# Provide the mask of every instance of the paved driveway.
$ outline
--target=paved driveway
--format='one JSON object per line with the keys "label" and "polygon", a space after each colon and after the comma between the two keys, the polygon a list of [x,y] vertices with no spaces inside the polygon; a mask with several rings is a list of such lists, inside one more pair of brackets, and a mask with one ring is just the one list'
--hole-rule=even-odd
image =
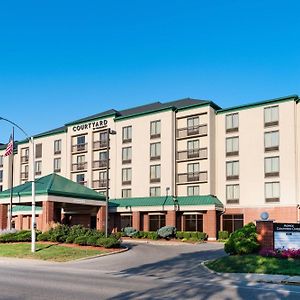
{"label": "paved driveway", "polygon": [[224,255],[222,244],[214,243],[191,245],[186,244],[174,245],[130,244],[130,250],[121,254],[103,257],[89,260],[67,263],[53,263],[29,260],[0,259],[0,299],[103,299],[229,299],[300,299],[300,287],[287,286],[241,282],[223,278],[210,273],[200,266],[201,261]]}

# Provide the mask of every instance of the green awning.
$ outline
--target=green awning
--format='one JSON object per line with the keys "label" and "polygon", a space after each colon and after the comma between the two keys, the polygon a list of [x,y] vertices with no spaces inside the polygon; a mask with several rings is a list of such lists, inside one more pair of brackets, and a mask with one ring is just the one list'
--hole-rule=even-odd
{"label": "green awning", "polygon": [[[105,196],[104,196],[93,190],[59,175],[55,173],[36,179],[35,189],[36,195],[49,195],[76,198],[94,200],[105,200]],[[13,197],[27,197],[31,196],[32,192],[32,182],[27,182],[23,184],[13,188]],[[10,197],[10,189],[0,192],[0,199],[6,198]]]}
{"label": "green awning", "polygon": [[[113,199],[109,200],[109,207],[131,207],[152,206],[171,206],[175,204],[171,196],[166,197],[165,195],[161,197],[149,197],[127,198]],[[180,196],[176,198],[179,206],[203,206],[214,205],[217,207],[223,207],[222,203],[217,197],[210,195],[204,195],[202,196]]]}

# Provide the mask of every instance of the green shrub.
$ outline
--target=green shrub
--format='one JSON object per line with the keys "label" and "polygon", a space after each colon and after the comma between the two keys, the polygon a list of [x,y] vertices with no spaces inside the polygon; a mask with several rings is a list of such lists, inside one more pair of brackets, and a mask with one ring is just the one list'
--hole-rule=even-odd
{"label": "green shrub", "polygon": [[176,238],[179,239],[183,239],[184,237],[184,232],[182,231],[177,231],[176,234]]}
{"label": "green shrub", "polygon": [[74,243],[75,239],[79,236],[73,235],[69,235],[66,240],[65,243],[70,243],[68,244]]}
{"label": "green shrub", "polygon": [[172,226],[163,226],[165,227],[161,227],[157,232],[158,236],[162,238],[169,239],[176,236],[176,227]]}
{"label": "green shrub", "polygon": [[187,240],[189,240],[191,237],[191,232],[185,232],[187,231],[183,232],[183,238]]}
{"label": "green shrub", "polygon": [[59,224],[59,225],[55,227],[50,229],[48,232],[50,236],[50,238],[49,240],[53,242],[57,242],[64,243],[66,240],[70,232],[70,227],[66,226],[68,225]]}
{"label": "green shrub", "polygon": [[125,227],[123,230],[124,234],[126,235],[124,236],[131,237],[135,237],[133,236],[137,235],[138,232],[135,228],[131,227]]}
{"label": "green shrub", "polygon": [[122,236],[122,232],[116,232],[112,234],[112,236],[118,239],[120,239]]}
{"label": "green shrub", "polygon": [[159,238],[158,233],[156,232],[148,232],[147,237],[150,239],[154,240],[158,240]]}
{"label": "green shrub", "polygon": [[120,240],[115,237],[110,236],[110,237],[107,238],[103,237],[98,239],[96,244],[99,246],[106,248],[119,248],[120,246]]}
{"label": "green shrub", "polygon": [[77,244],[83,246],[87,245],[87,243],[88,237],[86,236],[78,236],[80,237],[76,237],[74,241],[74,244]]}
{"label": "green shrub", "polygon": [[219,231],[218,234],[218,239],[221,240],[227,240],[229,237],[229,232],[227,231]]}
{"label": "green shrub", "polygon": [[15,234],[16,240],[18,242],[27,242],[31,241],[31,235],[32,235],[30,230],[24,230],[20,231]]}
{"label": "green shrub", "polygon": [[91,237],[87,237],[87,245],[92,246],[96,246],[97,244],[97,240],[100,238],[96,236],[89,236]]}
{"label": "green shrub", "polygon": [[224,249],[226,253],[228,253],[232,255],[238,254],[239,255],[248,254],[257,252],[259,248],[259,244],[257,240],[256,228],[255,224],[251,223],[249,223],[242,228],[232,233],[229,238],[225,245]]}
{"label": "green shrub", "polygon": [[197,237],[199,241],[203,241],[207,239],[207,234],[204,232],[197,232]]}

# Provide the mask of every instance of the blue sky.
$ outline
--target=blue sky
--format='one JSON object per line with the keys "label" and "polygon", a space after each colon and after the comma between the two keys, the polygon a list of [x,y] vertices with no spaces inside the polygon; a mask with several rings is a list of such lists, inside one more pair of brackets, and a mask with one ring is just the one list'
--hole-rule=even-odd
{"label": "blue sky", "polygon": [[[300,64],[300,30],[299,21],[300,1],[237,0],[155,1],[138,0],[102,1],[16,1],[0,1],[0,116],[14,120],[31,135],[60,126],[69,121],[112,108],[119,109],[159,101],[163,102],[186,97],[212,100],[224,107],[292,94],[300,94],[299,78]],[[0,141],[5,142],[8,138],[10,127],[2,121],[0,125]],[[22,134],[17,133],[17,138],[22,138]]]}

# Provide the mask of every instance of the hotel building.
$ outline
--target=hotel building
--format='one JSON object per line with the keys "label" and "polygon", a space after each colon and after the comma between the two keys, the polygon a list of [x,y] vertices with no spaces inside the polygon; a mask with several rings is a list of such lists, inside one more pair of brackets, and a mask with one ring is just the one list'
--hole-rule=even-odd
{"label": "hotel building", "polygon": [[[165,225],[174,225],[179,230],[206,232],[210,240],[216,239],[218,230],[227,230],[231,232],[250,222],[260,218],[260,213],[267,211],[271,218],[279,222],[299,222],[300,187],[299,180],[300,105],[298,95],[284,97],[223,109],[211,101],[198,100],[189,98],[165,103],[157,102],[121,111],[110,110],[68,123],[61,127],[34,136],[35,146],[35,172],[36,178],[55,173],[109,196],[109,230],[119,230],[126,226],[132,226],[140,230],[149,231],[155,230]],[[32,145],[25,140],[16,143],[14,159],[14,187],[29,181],[32,167],[31,155]],[[3,157],[6,145],[1,145],[0,150],[0,188],[4,190],[10,188],[10,178],[9,157]],[[14,217],[17,228],[30,228],[30,222],[24,222],[25,218],[30,218],[30,211],[24,208],[14,207]],[[77,220],[90,227],[94,226],[95,210],[86,214],[81,211],[63,211],[64,215],[77,216]],[[43,213],[37,209],[37,214]]]}

